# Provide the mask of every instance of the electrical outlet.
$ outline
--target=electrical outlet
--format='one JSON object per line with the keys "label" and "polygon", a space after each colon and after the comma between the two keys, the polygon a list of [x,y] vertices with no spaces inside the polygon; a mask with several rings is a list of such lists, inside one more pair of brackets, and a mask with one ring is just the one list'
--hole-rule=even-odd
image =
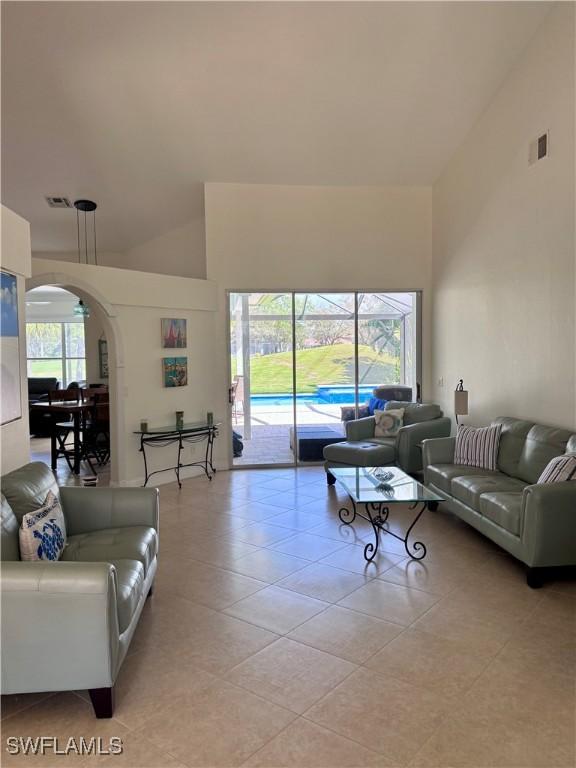
{"label": "electrical outlet", "polygon": [[437,383],[439,388],[440,387],[444,387],[444,379],[443,377],[439,377]]}

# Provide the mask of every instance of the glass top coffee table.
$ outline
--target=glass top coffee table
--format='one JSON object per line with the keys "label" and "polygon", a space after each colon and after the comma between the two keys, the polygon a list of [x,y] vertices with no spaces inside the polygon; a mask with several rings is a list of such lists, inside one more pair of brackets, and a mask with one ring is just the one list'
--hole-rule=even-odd
{"label": "glass top coffee table", "polygon": [[[339,517],[343,524],[351,525],[358,515],[372,524],[376,543],[367,543],[364,549],[364,558],[370,562],[375,558],[379,547],[381,534],[390,535],[403,542],[407,553],[412,559],[421,560],[426,556],[426,547],[421,541],[409,542],[410,534],[424,511],[429,505],[440,502],[442,498],[396,467],[331,467],[330,472],[347,492],[352,505],[351,509],[344,507],[339,510]],[[417,510],[416,514],[403,537],[399,535],[386,526],[391,506],[396,504],[408,504],[410,510]],[[363,505],[366,515],[358,510]]]}

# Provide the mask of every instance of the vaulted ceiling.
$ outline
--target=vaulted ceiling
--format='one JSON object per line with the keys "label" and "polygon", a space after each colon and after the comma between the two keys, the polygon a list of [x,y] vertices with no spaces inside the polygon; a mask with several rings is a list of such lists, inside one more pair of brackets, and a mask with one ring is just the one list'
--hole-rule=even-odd
{"label": "vaulted ceiling", "polygon": [[547,2],[2,2],[2,202],[30,221],[35,250],[74,250],[76,242],[75,213],[47,208],[45,194],[97,200],[99,249],[121,251],[202,215],[204,181],[330,185],[431,184],[460,144],[548,12]]}

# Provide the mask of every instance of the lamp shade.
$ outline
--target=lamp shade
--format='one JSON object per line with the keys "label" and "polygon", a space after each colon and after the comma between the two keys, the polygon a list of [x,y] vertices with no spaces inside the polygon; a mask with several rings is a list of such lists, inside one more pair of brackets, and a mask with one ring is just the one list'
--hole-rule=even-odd
{"label": "lamp shade", "polygon": [[454,394],[454,411],[455,415],[460,416],[468,415],[468,391],[463,389],[459,390],[456,390]]}

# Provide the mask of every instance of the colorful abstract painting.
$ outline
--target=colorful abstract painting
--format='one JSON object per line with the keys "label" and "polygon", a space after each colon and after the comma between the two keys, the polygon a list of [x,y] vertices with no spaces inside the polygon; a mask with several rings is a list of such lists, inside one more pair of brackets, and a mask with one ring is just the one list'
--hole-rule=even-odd
{"label": "colorful abstract painting", "polygon": [[162,328],[162,344],[163,348],[186,348],[187,344],[187,323],[186,319],[181,319],[165,318],[161,320]]}
{"label": "colorful abstract painting", "polygon": [[18,303],[17,280],[16,276],[5,272],[0,272],[0,327],[1,349],[1,389],[2,395],[0,399],[0,420],[2,424],[21,418],[21,391],[19,341]]}
{"label": "colorful abstract painting", "polygon": [[187,385],[187,357],[167,357],[163,359],[163,365],[164,387],[179,387]]}

